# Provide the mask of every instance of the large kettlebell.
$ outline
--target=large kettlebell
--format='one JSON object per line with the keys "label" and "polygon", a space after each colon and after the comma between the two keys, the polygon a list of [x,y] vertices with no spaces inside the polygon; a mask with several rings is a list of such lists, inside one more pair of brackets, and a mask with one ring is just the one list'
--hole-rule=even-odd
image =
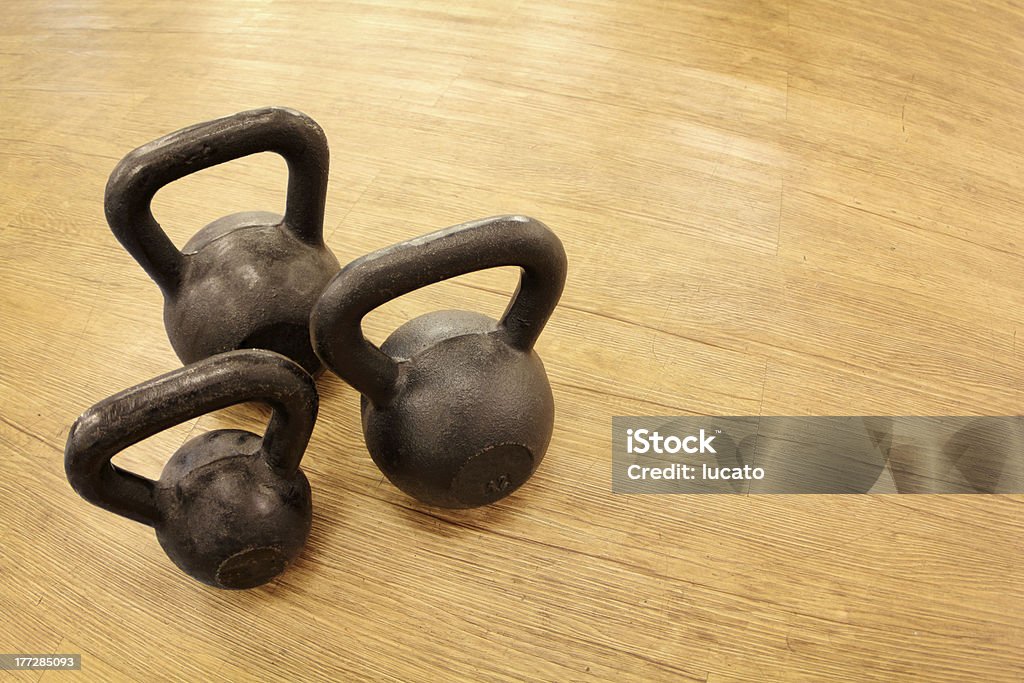
{"label": "large kettlebell", "polygon": [[[65,470],[72,487],[86,500],[107,510],[155,528],[160,545],[178,567],[201,582],[220,588],[241,589],[261,585],[281,573],[300,553],[311,527],[311,491],[299,464],[315,422],[319,402],[312,377],[299,366],[281,355],[263,350],[242,350],[217,355],[148,381],[101,401],[81,415],[71,428],[65,451]],[[169,427],[208,412],[246,401],[263,401],[273,409],[264,437],[238,429],[214,430],[187,441],[166,464],[157,483],[113,465],[110,459],[122,450]]]}
{"label": "large kettlebell", "polygon": [[[222,352],[242,348],[264,348],[277,351],[300,363],[311,374],[323,369],[311,348],[308,335],[308,316],[313,304],[340,264],[323,242],[322,233],[330,153],[322,130],[312,119],[299,112],[282,108],[267,108],[244,112],[179,130],[130,152],[115,168],[106,186],[105,213],[114,235],[160,287],[165,297],[164,320],[170,343],[184,364]],[[226,216],[204,227],[179,251],[159,226],[151,211],[151,202],[158,189],[189,174],[241,157],[268,150],[284,157],[290,170],[285,216],[262,212],[245,212]]]}
{"label": "large kettlebell", "polygon": [[[463,509],[491,503],[511,494],[531,476],[543,458],[552,434],[554,412],[553,397],[543,364],[533,347],[562,293],[566,271],[566,256],[560,241],[543,223],[523,216],[501,216],[455,226],[371,253],[344,267],[330,283],[311,313],[311,331],[314,347],[326,366],[362,393],[362,420],[367,447],[375,463],[396,486],[426,504]],[[469,311],[438,311],[418,317],[397,328],[379,349],[361,334],[362,317],[385,302],[432,283],[474,271],[508,265],[522,267],[519,288],[500,321]]]}

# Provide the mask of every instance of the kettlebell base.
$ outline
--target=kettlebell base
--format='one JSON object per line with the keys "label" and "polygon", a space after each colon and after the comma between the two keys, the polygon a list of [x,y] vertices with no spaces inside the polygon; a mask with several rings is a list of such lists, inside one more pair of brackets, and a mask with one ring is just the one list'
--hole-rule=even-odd
{"label": "kettlebell base", "polygon": [[451,496],[463,505],[456,506],[470,508],[491,504],[511,494],[526,482],[531,476],[534,470],[534,459],[532,453],[525,445],[515,444],[501,444],[483,450],[470,458],[460,469],[454,478],[449,491]]}
{"label": "kettlebell base", "polygon": [[283,572],[292,561],[276,546],[265,546],[242,550],[223,561],[218,568],[215,575],[216,587],[237,590],[253,588],[268,582]]}

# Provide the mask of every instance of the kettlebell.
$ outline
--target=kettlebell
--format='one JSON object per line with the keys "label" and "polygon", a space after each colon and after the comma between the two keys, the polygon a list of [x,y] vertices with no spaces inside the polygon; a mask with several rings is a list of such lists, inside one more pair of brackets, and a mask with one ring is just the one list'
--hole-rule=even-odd
{"label": "kettlebell", "polygon": [[[179,130],[130,152],[113,170],[105,190],[105,214],[114,235],[159,286],[164,296],[164,322],[172,347],[183,363],[191,363],[214,354],[240,348],[265,348],[287,355],[313,374],[323,370],[308,341],[308,316],[313,304],[340,264],[323,242],[322,228],[328,177],[329,151],[323,131],[309,116],[286,108],[266,108],[244,112]],[[197,171],[258,152],[275,151],[287,161],[289,176],[285,216],[264,212],[244,212],[223,217],[204,227],[179,251],[163,231],[151,213],[151,201],[159,188]]]}
{"label": "kettlebell", "polygon": [[[318,399],[312,376],[284,356],[265,350],[242,350],[216,355],[135,386],[102,401],[85,411],[71,427],[65,451],[65,471],[76,493],[97,506],[155,528],[159,542],[172,561],[187,574],[211,586],[228,589],[251,588],[270,581],[292,563],[304,545],[311,527],[311,494],[309,484],[299,465],[316,419]],[[263,401],[273,409],[264,437],[238,429],[214,430],[187,441],[167,462],[157,483],[112,464],[111,459],[122,450],[169,427],[208,412],[246,401]]]}
{"label": "kettlebell", "polygon": [[[362,394],[362,422],[367,448],[374,462],[397,487],[422,502],[439,507],[466,508],[492,503],[512,493],[534,473],[545,453],[553,430],[554,404],[544,366],[533,347],[563,292],[567,257],[559,240],[542,222],[523,216],[500,216],[459,225],[373,252],[344,267],[331,281],[310,314],[313,346],[325,365]],[[416,318],[396,329],[379,349],[362,336],[362,318],[383,303],[427,285],[473,271],[508,265],[521,266],[520,285],[500,321],[469,311],[436,311]]]}

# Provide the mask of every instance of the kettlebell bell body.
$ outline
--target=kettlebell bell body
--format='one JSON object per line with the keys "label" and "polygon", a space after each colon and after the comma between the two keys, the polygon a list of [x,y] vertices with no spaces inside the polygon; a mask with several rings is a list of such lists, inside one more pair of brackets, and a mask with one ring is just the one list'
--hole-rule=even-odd
{"label": "kettlebell bell body", "polygon": [[[328,367],[362,393],[362,421],[367,447],[375,463],[396,486],[426,504],[451,508],[469,508],[492,503],[512,493],[530,478],[544,457],[554,425],[554,402],[543,364],[533,347],[563,290],[566,268],[565,251],[555,235],[539,221],[519,216],[504,216],[463,224],[375,252],[348,265],[335,276],[312,311],[311,325],[314,348]],[[519,289],[500,321],[469,311],[439,311],[420,316],[399,327],[379,349],[363,337],[360,324],[366,314],[388,300],[427,285],[456,275],[503,265],[518,265],[523,269]]]}
{"label": "kettlebell bell body", "polygon": [[[65,470],[72,487],[85,499],[105,509],[154,527],[161,546],[178,567],[201,582],[220,588],[238,589],[256,587],[276,577],[298,556],[308,536],[312,517],[310,486],[299,464],[316,419],[318,400],[312,377],[294,362],[266,350],[243,350],[216,355],[149,381],[104,400],[83,413],[71,429],[65,451]],[[264,437],[237,429],[214,430],[188,441],[168,460],[157,483],[112,465],[111,458],[125,448],[171,426],[214,410],[245,401],[262,401],[274,411]]]}
{"label": "kettlebell bell body", "polygon": [[[323,369],[309,344],[308,320],[311,307],[340,264],[323,242],[322,229],[328,173],[328,147],[323,132],[313,120],[298,112],[281,108],[267,108],[245,112],[180,130],[128,153],[113,171],[106,187],[105,212],[114,235],[159,285],[164,295],[164,322],[173,349],[185,364],[216,354],[239,348],[267,348],[292,358],[312,374]],[[285,216],[264,212],[246,212],[226,216],[201,229],[179,252],[152,216],[151,199],[162,186],[195,172],[240,157],[268,150],[285,158],[290,172]]]}

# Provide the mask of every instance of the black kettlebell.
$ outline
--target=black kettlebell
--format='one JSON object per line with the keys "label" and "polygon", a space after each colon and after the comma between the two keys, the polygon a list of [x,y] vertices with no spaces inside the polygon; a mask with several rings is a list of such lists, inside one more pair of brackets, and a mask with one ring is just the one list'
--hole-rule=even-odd
{"label": "black kettlebell", "polygon": [[[326,366],[362,393],[362,421],[367,447],[375,463],[396,486],[426,504],[462,509],[492,503],[512,493],[530,477],[543,458],[552,433],[554,412],[553,398],[543,365],[533,347],[562,293],[566,272],[566,257],[560,241],[543,223],[524,216],[503,216],[462,224],[386,248],[353,261],[336,275],[314,307],[310,322],[314,347]],[[506,265],[522,267],[519,288],[500,321],[469,311],[438,311],[418,317],[397,328],[379,349],[362,336],[361,318],[381,304],[426,285],[469,272]]]}
{"label": "black kettlebell", "polygon": [[[311,491],[299,464],[316,420],[318,399],[313,379],[297,364],[278,354],[263,350],[243,350],[216,355],[148,381],[101,401],[81,415],[71,428],[65,451],[65,471],[73,489],[89,502],[130,519],[155,527],[157,538],[171,560],[186,573],[208,585],[229,589],[251,588],[270,581],[292,563],[304,545],[311,526]],[[263,401],[274,410],[264,436],[237,429],[213,430],[186,442],[166,464],[158,483],[112,465],[111,459],[122,450],[169,427],[208,412],[246,401]]]}
{"label": "black kettlebell", "polygon": [[[299,112],[282,108],[267,108],[244,112],[179,130],[130,152],[115,168],[106,186],[105,213],[114,235],[160,287],[165,297],[164,318],[169,341],[183,363],[191,363],[214,354],[240,348],[265,348],[287,355],[313,374],[323,369],[311,348],[308,335],[308,316],[313,304],[340,264],[324,243],[322,233],[330,153],[322,130],[312,119]],[[245,212],[226,216],[204,227],[179,252],[151,214],[151,202],[158,189],[191,173],[251,154],[270,151],[281,155],[288,163],[289,177],[285,216],[262,212]]]}

